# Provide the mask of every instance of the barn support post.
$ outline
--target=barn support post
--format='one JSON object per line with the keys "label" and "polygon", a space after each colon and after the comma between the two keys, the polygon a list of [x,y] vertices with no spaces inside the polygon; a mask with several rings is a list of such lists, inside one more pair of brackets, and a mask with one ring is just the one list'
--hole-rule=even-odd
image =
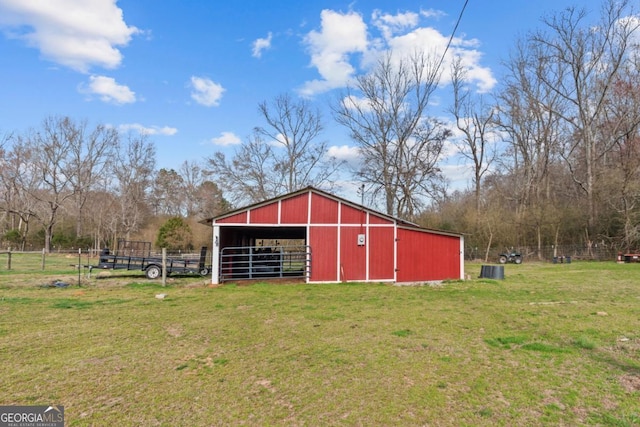
{"label": "barn support post", "polygon": [[465,280],[464,261],[465,257],[464,250],[464,237],[462,234],[460,237],[460,278],[461,280]]}
{"label": "barn support post", "polygon": [[393,241],[393,282],[397,284],[398,278],[397,279],[398,265],[398,226],[397,221],[394,220],[393,224],[394,224],[393,230],[394,234]]}
{"label": "barn support post", "polygon": [[212,273],[211,283],[215,285],[219,284],[220,274],[220,237],[220,226],[213,226],[212,256],[212,260],[211,275]]}

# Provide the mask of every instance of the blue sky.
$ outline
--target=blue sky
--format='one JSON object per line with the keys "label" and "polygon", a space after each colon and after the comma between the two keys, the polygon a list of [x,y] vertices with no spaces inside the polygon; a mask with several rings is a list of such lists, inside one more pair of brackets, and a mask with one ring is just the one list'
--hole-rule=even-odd
{"label": "blue sky", "polygon": [[[157,146],[158,167],[178,169],[184,161],[200,161],[220,150],[231,155],[235,147],[251,133],[253,127],[263,124],[257,110],[258,103],[286,93],[311,99],[322,109],[326,127],[324,138],[330,143],[332,154],[346,158],[353,155],[353,146],[345,131],[335,124],[327,106],[353,77],[366,71],[374,56],[389,48],[409,51],[420,45],[443,49],[452,32],[465,0],[268,1],[110,0],[0,0],[0,133],[25,131],[31,127],[37,128],[47,115],[67,115],[78,120],[112,125],[124,131],[147,133]],[[540,16],[579,3],[596,16],[601,2],[593,0],[469,0],[450,51],[464,56],[473,88],[487,92],[499,85],[502,62],[518,37],[540,26]],[[430,113],[435,116],[445,115],[450,87],[443,81]],[[464,167],[449,170],[452,181],[464,182]]]}

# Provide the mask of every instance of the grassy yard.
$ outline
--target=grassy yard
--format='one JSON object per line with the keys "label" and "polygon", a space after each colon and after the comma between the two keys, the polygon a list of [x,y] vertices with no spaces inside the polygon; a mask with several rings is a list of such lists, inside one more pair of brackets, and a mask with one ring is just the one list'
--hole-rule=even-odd
{"label": "grassy yard", "polygon": [[[478,279],[481,264],[466,264],[472,280],[448,282],[438,286],[399,287],[381,284],[257,284],[209,287],[203,277],[174,278],[166,288],[145,279],[142,273],[86,279],[78,286],[72,259],[52,263],[60,271],[8,271],[0,265],[0,405],[64,405],[67,425],[309,425],[471,425],[600,425],[623,426],[640,425],[640,265],[607,263],[537,264],[505,265],[505,281]],[[67,288],[42,287],[56,278],[71,283]]]}

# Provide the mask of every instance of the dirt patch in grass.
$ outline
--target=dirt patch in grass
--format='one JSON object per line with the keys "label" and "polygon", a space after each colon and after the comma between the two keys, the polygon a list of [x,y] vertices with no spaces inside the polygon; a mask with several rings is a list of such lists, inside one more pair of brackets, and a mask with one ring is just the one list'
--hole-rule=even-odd
{"label": "dirt patch in grass", "polygon": [[640,392],[640,374],[624,374],[619,377],[620,384],[626,392],[631,393]]}

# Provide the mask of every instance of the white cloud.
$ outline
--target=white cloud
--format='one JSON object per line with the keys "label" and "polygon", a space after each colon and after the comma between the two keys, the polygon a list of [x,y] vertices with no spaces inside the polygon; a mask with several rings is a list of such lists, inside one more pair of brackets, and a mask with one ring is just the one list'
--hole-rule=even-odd
{"label": "white cloud", "polygon": [[[445,13],[431,9],[419,13],[407,12],[391,15],[377,10],[373,12],[370,27],[364,22],[362,16],[354,12],[344,13],[327,10],[322,10],[320,30],[313,30],[306,35],[304,42],[311,57],[311,66],[317,69],[320,78],[305,82],[299,91],[302,96],[310,96],[348,85],[357,74],[365,72],[376,63],[381,54],[391,51],[397,60],[421,51],[432,57],[434,61],[439,61],[445,51],[450,35],[444,34],[432,27],[420,25],[420,18],[439,18]],[[482,54],[479,40],[462,37],[454,37],[442,64],[442,84],[448,84],[450,65],[454,56],[460,56],[463,60],[463,64],[468,70],[468,81],[474,83],[480,92],[486,92],[495,86],[496,81],[490,69],[481,65]],[[358,70],[354,64],[355,58],[360,60]]]}
{"label": "white cloud", "polygon": [[[478,92],[483,93],[489,92],[497,83],[497,81],[488,67],[480,66],[482,54],[479,50],[471,48],[480,45],[476,40],[461,42],[454,39],[454,43],[449,55],[446,59],[446,69],[450,69],[451,62],[454,56],[461,58],[461,65],[466,68],[467,81],[476,85]],[[471,44],[476,41],[476,44]]]}
{"label": "white cloud", "polygon": [[430,52],[437,52],[442,54],[448,42],[448,37],[444,35],[437,30],[431,27],[421,27],[407,33],[395,37],[389,40],[389,46],[398,56],[406,56],[414,52],[419,45],[423,51],[427,45]]}
{"label": "white cloud", "polygon": [[367,27],[360,15],[354,12],[344,14],[329,10],[322,10],[321,15],[321,31],[313,30],[306,35],[304,41],[311,55],[311,65],[317,69],[322,79],[306,82],[300,91],[304,95],[309,96],[332,89],[344,86],[354,76],[355,70],[349,61],[349,55],[356,53],[364,53],[367,48]]}
{"label": "white cloud", "polygon": [[118,84],[115,79],[110,77],[93,75],[89,77],[89,81],[87,85],[81,85],[79,89],[81,93],[84,93],[90,95],[96,95],[104,102],[122,105],[120,104],[134,103],[136,100],[135,92],[131,91],[127,86]]}
{"label": "white cloud", "polygon": [[118,67],[123,59],[118,47],[127,46],[133,34],[140,32],[136,27],[127,25],[124,20],[122,11],[116,4],[116,0],[1,0],[0,5],[0,26],[9,37],[24,40],[28,45],[38,49],[44,58],[81,72],[87,72],[93,65],[111,69]]}
{"label": "white cloud", "polygon": [[[446,84],[450,82],[450,70],[454,57],[460,57],[463,65],[467,70],[467,81],[475,84],[479,92],[487,92],[494,87],[497,82],[489,68],[481,66],[482,52],[477,49],[481,43],[475,39],[466,39],[454,36],[450,47],[445,56],[441,66],[442,74],[440,84]],[[429,46],[429,50],[424,53],[431,55],[433,60],[440,60],[449,41],[449,37],[430,27],[420,27],[410,32],[390,39],[388,43],[389,47],[397,58],[406,57],[414,53],[418,47]]]}
{"label": "white cloud", "polygon": [[211,141],[214,145],[222,146],[226,146],[237,145],[241,144],[241,139],[236,135],[232,132],[222,132],[219,137],[212,138]]}
{"label": "white cloud", "polygon": [[444,11],[433,9],[428,9],[426,10],[422,10],[420,11],[420,15],[425,17],[428,18],[434,18],[438,19],[447,15]]}
{"label": "white cloud", "polygon": [[343,105],[349,109],[354,110],[358,109],[364,112],[371,112],[372,110],[371,102],[367,99],[362,97],[358,97],[354,95],[350,95],[346,97],[342,100]]}
{"label": "white cloud", "polygon": [[384,38],[387,39],[391,38],[394,34],[406,31],[409,29],[416,27],[419,22],[419,15],[413,12],[399,13],[395,15],[387,14],[382,13],[380,10],[375,10],[372,15],[373,24],[382,32]]}
{"label": "white cloud", "polygon": [[330,146],[327,152],[327,155],[341,161],[345,161],[349,164],[353,164],[359,162],[360,158],[360,152],[358,148],[346,145],[342,145],[340,146]]}
{"label": "white cloud", "polygon": [[[631,35],[630,40],[630,45],[640,46],[640,14],[637,15],[630,15],[622,18],[618,20],[617,24],[621,29],[625,27],[632,28],[637,28]],[[636,49],[636,56],[640,55],[640,49]]]}
{"label": "white cloud", "polygon": [[129,124],[123,124],[117,127],[122,131],[126,132],[130,130],[134,131],[142,135],[155,135],[172,136],[179,132],[177,128],[166,126],[161,127],[159,126],[152,126],[148,127],[138,123],[133,123]]}
{"label": "white cloud", "polygon": [[191,94],[191,98],[199,104],[210,107],[211,106],[218,106],[223,93],[226,90],[220,85],[207,78],[203,77],[192,76],[190,82],[192,90]]}
{"label": "white cloud", "polygon": [[262,57],[262,51],[270,49],[271,45],[272,37],[272,32],[268,32],[267,38],[259,38],[254,41],[253,45],[252,56],[258,58]]}
{"label": "white cloud", "polygon": [[440,164],[439,166],[448,183],[449,190],[465,190],[470,184],[473,172],[473,168],[470,163],[454,164]]}

